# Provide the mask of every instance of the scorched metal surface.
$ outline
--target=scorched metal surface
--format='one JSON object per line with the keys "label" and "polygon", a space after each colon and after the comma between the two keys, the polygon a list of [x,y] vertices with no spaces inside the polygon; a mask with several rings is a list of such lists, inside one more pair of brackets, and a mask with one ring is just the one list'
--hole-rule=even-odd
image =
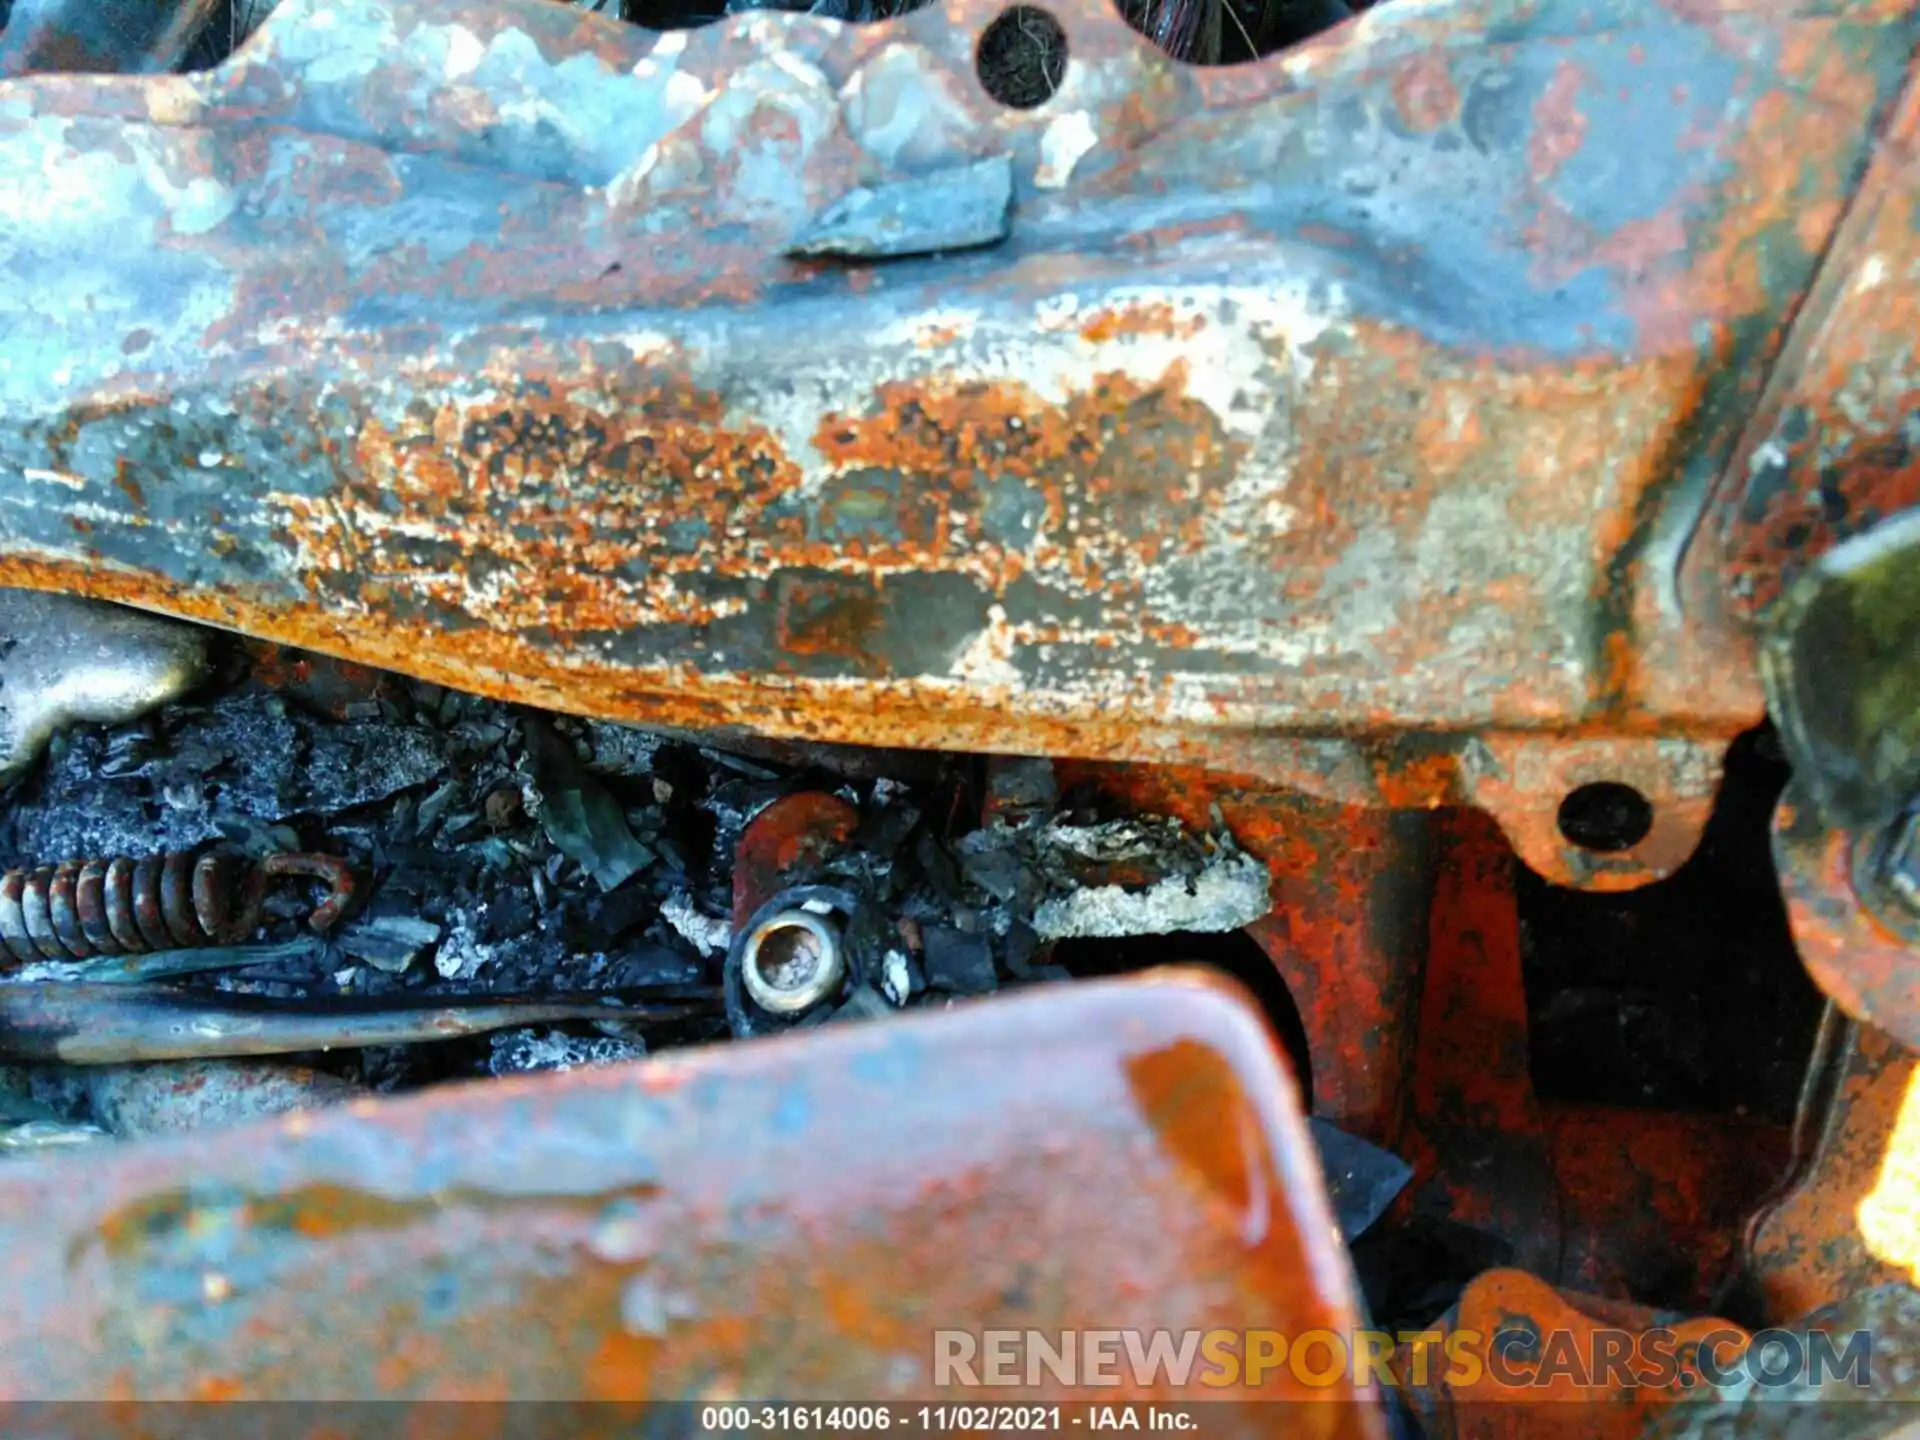
{"label": "scorched metal surface", "polygon": [[[665,723],[914,745],[1213,762],[1352,799],[1387,770],[1503,765],[1460,750],[1472,728],[1631,738],[1653,794],[1710,795],[1719,745],[1760,713],[1745,632],[1706,614],[1685,675],[1645,673],[1651,646],[1683,629],[1674,568],[1837,226],[1909,59],[1913,14],[1883,0],[1725,7],[1635,0],[1395,4],[1262,65],[1212,72],[1172,65],[1098,0],[1057,5],[1073,56],[1058,94],[1036,111],[1004,110],[978,88],[970,48],[994,7],[969,0],[866,28],[785,15],[737,17],[691,34],[652,35],[548,4],[288,0],[229,64],[191,77],[37,77],[0,83],[0,297],[9,337],[0,368],[0,580],[118,598],[556,708]],[[869,265],[787,258],[794,237],[853,188],[1004,152],[1016,189],[1008,239],[982,251]],[[1324,731],[1436,735],[1418,753],[1338,763],[1287,736]],[[1684,812],[1675,833],[1602,877],[1626,885],[1668,872],[1698,828]],[[1589,877],[1551,844],[1530,859],[1577,883]]]}

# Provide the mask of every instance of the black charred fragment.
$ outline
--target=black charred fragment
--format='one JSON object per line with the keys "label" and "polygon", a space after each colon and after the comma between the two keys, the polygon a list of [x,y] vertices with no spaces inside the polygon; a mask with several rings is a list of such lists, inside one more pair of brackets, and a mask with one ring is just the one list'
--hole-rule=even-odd
{"label": "black charred fragment", "polygon": [[987,994],[996,989],[998,984],[992,947],[984,936],[967,934],[947,926],[922,926],[924,966],[928,988],[963,995]]}
{"label": "black charred fragment", "polygon": [[562,908],[562,932],[569,943],[583,950],[608,950],[623,938],[640,929],[657,908],[657,898],[650,890],[636,886],[623,886],[610,893],[580,897],[567,901]]}
{"label": "black charred fragment", "polygon": [[1031,925],[1015,918],[1010,924],[1003,943],[1004,960],[1009,971],[1016,979],[1033,978],[1035,973],[1030,963],[1042,943]]}
{"label": "black charred fragment", "polygon": [[[668,916],[729,914],[734,850],[748,821],[773,799],[807,789],[835,792],[861,812],[854,843],[831,859],[822,883],[850,899],[861,962],[838,998],[803,1017],[806,1024],[862,1017],[1066,976],[1049,965],[1028,915],[1049,880],[1034,848],[1040,833],[1065,818],[1048,761],[961,758],[802,745],[752,746],[745,757],[687,737],[579,722],[382,674],[331,673],[289,651],[271,665],[249,650],[195,703],[164,706],[139,725],[108,731],[81,726],[60,737],[0,820],[0,843],[58,856],[63,849],[19,843],[34,834],[86,839],[85,849],[145,851],[154,833],[225,841],[249,853],[305,848],[342,856],[366,882],[359,915],[329,942],[309,937],[236,949],[215,973],[124,964],[60,974],[61,988],[14,986],[0,1006],[0,1051],[90,1064],[165,1055],[222,1056],[319,1046],[343,1081],[384,1090],[472,1074],[604,1062],[656,1046],[715,1039],[727,1022],[695,1005],[636,1041],[625,1009],[599,1007],[600,994],[717,997],[724,974]],[[260,939],[295,936],[302,914],[293,903],[270,906]],[[505,1027],[515,1032],[497,1045],[417,1043]],[[119,980],[117,999],[78,981]]]}
{"label": "black charred fragment", "polygon": [[635,1036],[578,1035],[560,1029],[542,1027],[497,1032],[490,1037],[490,1054],[486,1064],[487,1071],[496,1076],[546,1071],[561,1071],[643,1058],[648,1053],[645,1043]]}
{"label": "black charred fragment", "polygon": [[439,940],[442,928],[435,923],[411,916],[391,915],[370,918],[343,931],[337,942],[345,953],[387,973],[403,974],[415,959]]}
{"label": "black charred fragment", "polygon": [[562,744],[543,719],[529,713],[523,720],[534,774],[542,795],[541,820],[549,838],[561,852],[581,865],[604,891],[612,891],[653,862],[655,854],[635,838],[620,808],[606,791],[584,771],[569,748]]}
{"label": "black charred fragment", "polygon": [[1014,757],[989,761],[987,787],[988,816],[1012,824],[1023,823],[1052,813],[1060,801],[1052,761],[1043,757]]}
{"label": "black charred fragment", "polygon": [[882,857],[891,858],[899,852],[920,824],[921,811],[907,802],[872,806],[865,810],[852,839],[853,848]]}
{"label": "black charred fragment", "polygon": [[375,723],[308,727],[308,747],[298,812],[334,813],[379,800],[435,779],[445,769],[446,759],[436,737],[418,728]]}
{"label": "black charred fragment", "polygon": [[1372,1227],[1412,1177],[1412,1166],[1393,1153],[1350,1134],[1315,1116],[1308,1121],[1342,1237],[1350,1242]]}
{"label": "black charred fragment", "polygon": [[1008,903],[1016,900],[1028,878],[1028,869],[1004,838],[989,831],[979,831],[961,841],[962,868],[966,879],[997,901]]}

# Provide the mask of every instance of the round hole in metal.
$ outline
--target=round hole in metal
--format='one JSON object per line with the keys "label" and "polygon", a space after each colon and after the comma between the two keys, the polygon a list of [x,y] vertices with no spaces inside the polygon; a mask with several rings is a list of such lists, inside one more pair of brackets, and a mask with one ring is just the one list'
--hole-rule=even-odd
{"label": "round hole in metal", "polygon": [[1653,810],[1651,803],[1636,788],[1620,782],[1603,781],[1584,784],[1567,793],[1558,810],[1558,824],[1562,835],[1572,844],[1591,851],[1610,854],[1631,849],[1646,837],[1652,828]]}
{"label": "round hole in metal", "polygon": [[1057,91],[1064,76],[1068,59],[1068,44],[1064,30],[1050,13],[1032,5],[1016,5],[1002,12],[982,33],[976,49],[976,69],[982,86],[996,101],[1015,109],[1033,109],[1048,102]]}

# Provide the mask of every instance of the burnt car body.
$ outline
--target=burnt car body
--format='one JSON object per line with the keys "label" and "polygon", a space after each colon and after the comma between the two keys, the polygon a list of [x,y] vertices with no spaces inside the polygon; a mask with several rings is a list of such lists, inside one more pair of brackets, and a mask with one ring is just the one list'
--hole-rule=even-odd
{"label": "burnt car body", "polygon": [[[1630,1434],[1795,1422],[1890,1434],[1912,1394],[1920,1024],[1920,459],[1919,12],[1897,0],[1393,0],[1302,39],[1325,19],[949,0],[878,18],[744,11],[674,30],[545,0],[283,0],[246,35],[232,7],[15,1],[0,51],[0,542],[13,845],[0,911],[18,973],[0,996],[6,1054],[53,1069],[386,1047],[534,1021],[648,1020],[666,1040],[558,1043],[571,1068],[454,1084],[400,1060],[276,1085],[271,1118],[0,1163],[0,1244],[17,1300],[0,1323],[0,1395],[40,1403],[33,1423],[163,1433],[179,1400],[311,1400],[275,1420],[316,1436],[448,1424],[711,1428],[714,1406],[947,1404],[1214,1401],[1208,1432]],[[1733,1369],[1750,1336],[1873,1336],[1867,1389],[1549,1371],[1542,1349],[1412,1381],[1410,1335],[1546,1334],[1715,1336]],[[935,1380],[935,1333],[1236,1336],[1232,1378]],[[1255,1335],[1391,1336],[1391,1373],[1252,1358]],[[192,962],[138,957],[242,945],[280,925],[258,984],[172,989]],[[211,628],[131,638],[118,606]],[[329,900],[265,898],[321,869]],[[133,1112],[82,1083],[101,1130]]]}

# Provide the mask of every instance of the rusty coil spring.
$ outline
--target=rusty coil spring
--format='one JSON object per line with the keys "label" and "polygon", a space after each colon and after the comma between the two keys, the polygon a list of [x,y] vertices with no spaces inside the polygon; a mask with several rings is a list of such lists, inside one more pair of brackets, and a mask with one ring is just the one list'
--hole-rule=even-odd
{"label": "rusty coil spring", "polygon": [[15,961],[70,960],[219,944],[237,944],[249,939],[261,922],[268,883],[277,876],[304,875],[327,881],[332,893],[310,915],[310,928],[324,933],[352,900],[354,876],[343,860],[320,854],[276,853],[246,867],[233,855],[179,851],[141,859],[97,859],[10,870],[0,877],[0,939]]}

